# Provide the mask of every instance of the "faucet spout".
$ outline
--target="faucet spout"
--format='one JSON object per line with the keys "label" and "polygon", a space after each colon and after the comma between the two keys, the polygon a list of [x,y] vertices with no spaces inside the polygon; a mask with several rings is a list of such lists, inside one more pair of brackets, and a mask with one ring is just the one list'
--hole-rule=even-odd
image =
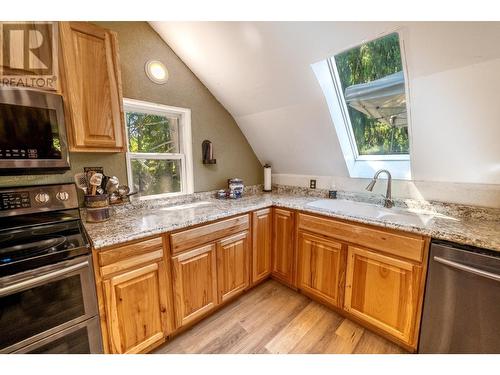
{"label": "faucet spout", "polygon": [[392,186],[392,177],[389,171],[384,169],[381,169],[376,172],[372,180],[365,189],[371,192],[373,189],[376,183],[378,178],[381,173],[385,173],[387,176],[387,187],[384,206],[387,208],[391,208],[393,206],[392,193],[391,184]]}

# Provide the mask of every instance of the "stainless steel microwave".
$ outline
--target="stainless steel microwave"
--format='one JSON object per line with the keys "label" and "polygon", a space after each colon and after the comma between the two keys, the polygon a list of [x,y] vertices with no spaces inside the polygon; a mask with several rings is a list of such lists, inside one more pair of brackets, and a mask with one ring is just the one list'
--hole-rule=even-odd
{"label": "stainless steel microwave", "polygon": [[63,102],[61,95],[53,93],[21,88],[10,88],[2,87],[0,91],[0,175],[62,172],[70,168],[68,148],[65,128]]}

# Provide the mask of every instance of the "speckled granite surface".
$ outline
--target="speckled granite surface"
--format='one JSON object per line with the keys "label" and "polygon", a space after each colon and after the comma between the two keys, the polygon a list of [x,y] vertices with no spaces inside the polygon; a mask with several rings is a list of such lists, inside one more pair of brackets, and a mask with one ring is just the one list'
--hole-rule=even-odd
{"label": "speckled granite surface", "polygon": [[[410,201],[396,200],[396,209],[403,213],[413,215],[411,224],[404,220],[398,220],[398,216],[379,219],[358,215],[345,211],[328,211],[308,206],[308,203],[325,197],[325,191],[317,191],[313,194],[302,189],[286,189],[282,187],[276,187],[273,193],[262,194],[257,192],[258,188],[249,189],[246,196],[237,200],[220,200],[213,198],[213,193],[196,194],[181,198],[142,201],[115,208],[113,217],[108,222],[92,224],[85,222],[85,227],[96,249],[178,229],[272,206],[294,209],[352,221],[427,235],[439,239],[500,251],[500,210],[427,202],[420,204]],[[363,195],[346,192],[339,192],[338,198],[364,202]]]}

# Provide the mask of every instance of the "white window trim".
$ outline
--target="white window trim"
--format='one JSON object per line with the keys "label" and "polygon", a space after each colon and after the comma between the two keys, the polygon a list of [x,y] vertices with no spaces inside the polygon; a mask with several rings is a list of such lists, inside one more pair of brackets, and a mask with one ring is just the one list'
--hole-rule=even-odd
{"label": "white window trim", "polygon": [[126,98],[123,99],[124,111],[124,116],[126,116],[126,112],[133,111],[141,112],[158,115],[165,115],[165,111],[180,117],[179,125],[180,145],[181,153],[135,153],[129,152],[128,133],[126,122],[124,123],[126,136],[127,148],[126,157],[128,185],[133,186],[131,168],[131,160],[141,158],[146,159],[152,156],[156,159],[166,159],[170,160],[177,159],[181,160],[181,191],[179,192],[150,195],[138,197],[142,200],[152,199],[190,194],[194,192],[193,164],[192,149],[191,118],[191,110],[186,108],[176,107],[159,104]]}
{"label": "white window trim", "polygon": [[[311,65],[323,91],[338,138],[350,177],[355,178],[371,178],[378,169],[389,169],[393,178],[398,179],[411,180],[411,152],[412,148],[410,98],[410,93],[405,54],[403,33],[401,29],[397,29],[374,37],[346,49],[354,48],[369,41],[377,39],[393,33],[398,33],[399,38],[403,71],[405,82],[405,89],[408,123],[408,130],[410,146],[410,154],[406,155],[359,155],[345,101],[341,89],[336,65],[332,57]],[[333,54],[336,55],[344,51],[340,51]]]}

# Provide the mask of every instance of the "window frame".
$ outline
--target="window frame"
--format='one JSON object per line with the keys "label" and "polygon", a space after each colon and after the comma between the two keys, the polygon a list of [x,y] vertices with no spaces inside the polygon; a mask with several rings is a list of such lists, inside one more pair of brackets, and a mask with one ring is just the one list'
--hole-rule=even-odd
{"label": "window frame", "polygon": [[[400,179],[410,180],[412,173],[411,169],[412,149],[410,89],[409,85],[408,68],[406,58],[404,29],[398,28],[366,39],[352,46],[335,52],[327,59],[311,65],[323,91],[340,144],[349,173],[351,178],[371,178],[378,169],[389,169],[395,178]],[[336,55],[370,42],[387,36],[394,33],[398,34],[405,87],[406,106],[408,125],[409,149],[408,154],[366,155],[360,155],[358,149],[342,88],[335,60]]]}
{"label": "window frame", "polygon": [[[144,200],[192,194],[194,190],[193,167],[192,146],[191,121],[191,110],[187,108],[176,107],[133,99],[123,98],[123,113],[126,138],[126,161],[128,185],[132,188],[133,184],[132,168],[131,163],[133,159],[173,160],[181,160],[181,191],[140,196],[137,199]],[[179,118],[178,124],[179,128],[179,153],[156,153],[134,152],[129,152],[129,141],[126,117],[126,112],[136,112],[164,116],[175,116]]]}

